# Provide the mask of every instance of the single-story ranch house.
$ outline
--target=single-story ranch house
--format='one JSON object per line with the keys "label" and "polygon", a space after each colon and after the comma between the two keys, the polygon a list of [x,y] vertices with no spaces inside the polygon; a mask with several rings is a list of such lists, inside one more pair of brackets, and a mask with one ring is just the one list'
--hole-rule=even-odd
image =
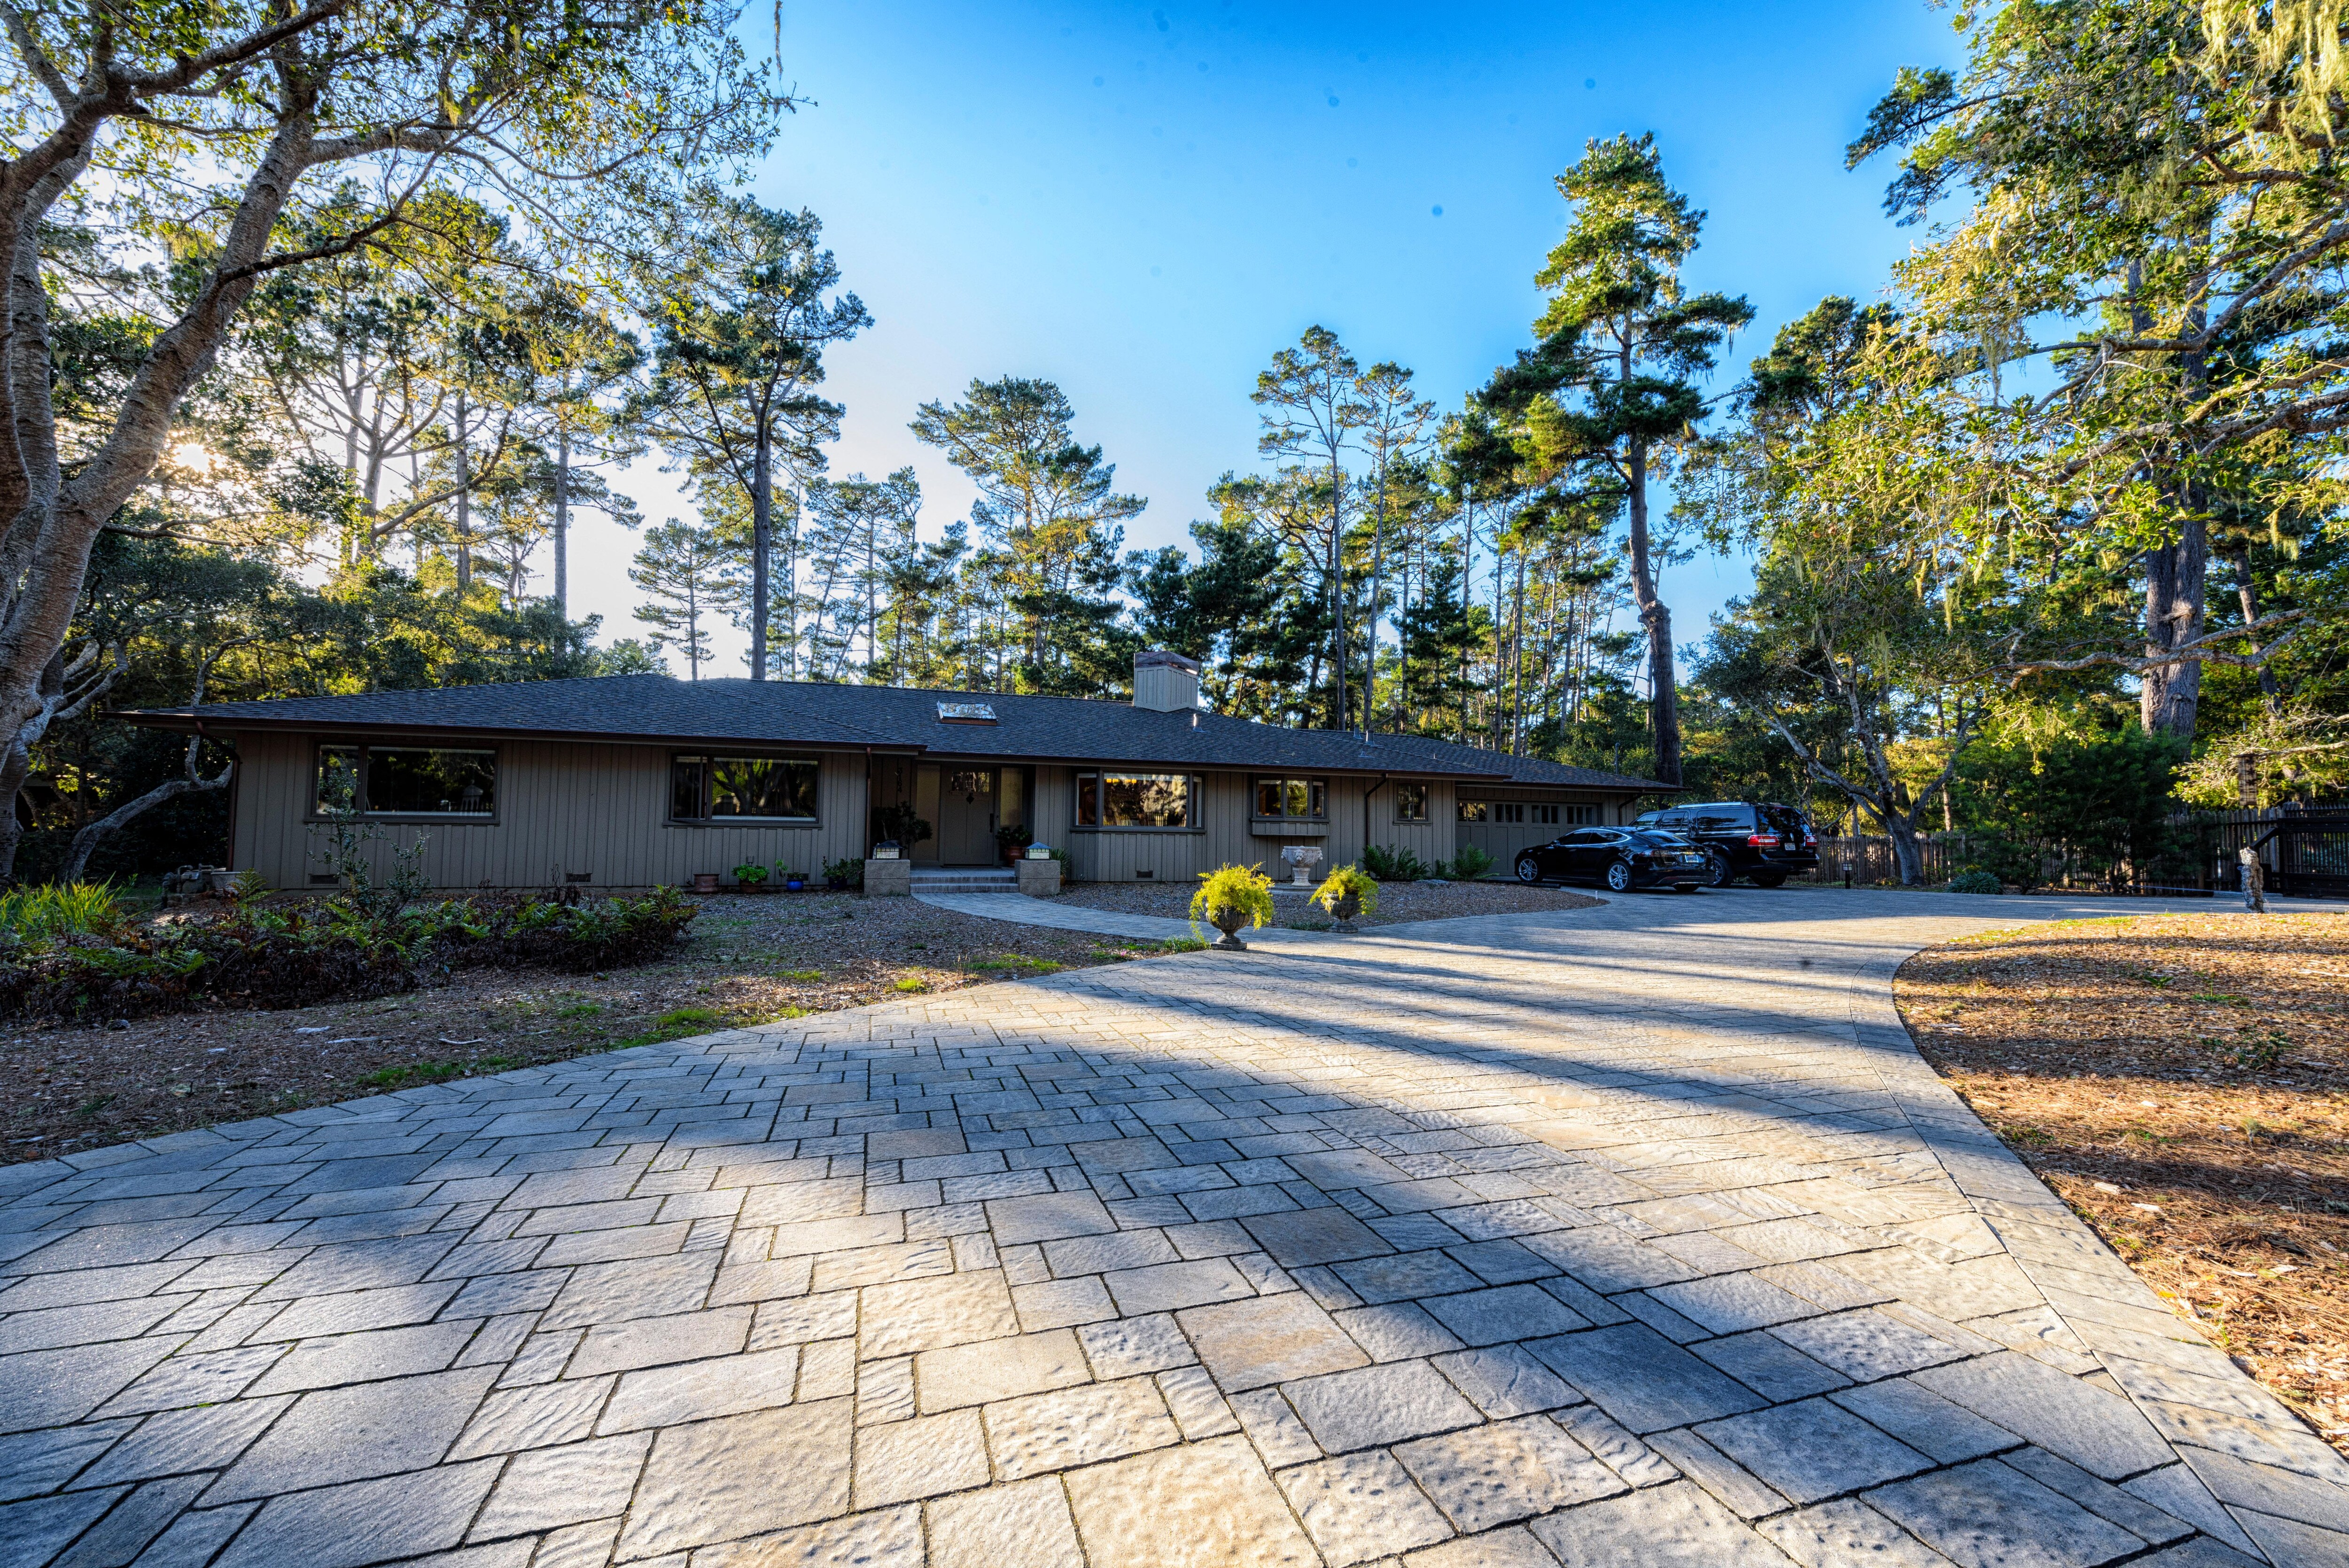
{"label": "single-story ranch house", "polygon": [[426,872],[441,888],[650,887],[755,861],[814,873],[829,861],[866,857],[891,810],[908,806],[933,831],[905,851],[916,867],[1000,865],[998,829],[1020,828],[1065,852],[1074,881],[1186,881],[1226,862],[1259,863],[1279,875],[1281,849],[1295,842],[1321,847],[1327,866],[1357,858],[1365,841],[1444,861],[1473,843],[1506,865],[1517,848],[1554,838],[1567,824],[1619,822],[1663,784],[1418,738],[1284,728],[1222,717],[1199,707],[1198,665],[1175,654],[1138,655],[1133,702],[735,679],[681,682],[664,676],[629,676],[233,703],[124,714],[132,722],[231,742],[241,758],[233,788],[231,863],[289,889],[333,880],[321,856],[338,801],[389,829],[385,841],[424,840]]}

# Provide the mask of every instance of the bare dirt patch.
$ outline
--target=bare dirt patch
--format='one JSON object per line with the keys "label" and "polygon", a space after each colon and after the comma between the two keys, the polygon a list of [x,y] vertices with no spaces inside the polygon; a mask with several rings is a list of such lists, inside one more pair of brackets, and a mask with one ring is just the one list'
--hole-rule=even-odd
{"label": "bare dirt patch", "polygon": [[1895,995],[1920,1049],[1992,1129],[2160,1295],[2344,1452],[2349,1452],[2349,914],[2248,914],[2214,910],[2207,914],[2058,923],[1961,939],[1919,954],[1899,970]]}
{"label": "bare dirt patch", "polygon": [[[1606,901],[1552,887],[1521,887],[1512,882],[1381,883],[1377,913],[1356,918],[1358,926],[1384,925],[1425,920],[1524,913],[1546,913],[1598,906]],[[1079,883],[1059,896],[1060,902],[1123,913],[1186,918],[1195,883]],[[1323,910],[1302,895],[1277,892],[1278,924],[1300,929],[1327,929],[1332,922]]]}
{"label": "bare dirt patch", "polygon": [[0,1024],[0,1162],[33,1160],[197,1127],[703,1032],[1142,956],[1157,944],[1015,925],[940,911],[906,899],[782,893],[696,898],[703,912],[671,958],[591,975],[478,968],[439,977],[405,995],[292,1010],[196,1012],[134,1020],[125,1028]]}

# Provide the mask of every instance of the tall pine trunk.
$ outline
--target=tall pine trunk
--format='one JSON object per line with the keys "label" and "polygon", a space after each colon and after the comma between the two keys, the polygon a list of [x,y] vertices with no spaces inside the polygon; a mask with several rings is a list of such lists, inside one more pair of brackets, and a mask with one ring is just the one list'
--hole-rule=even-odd
{"label": "tall pine trunk", "polygon": [[750,678],[759,682],[767,679],[769,602],[770,596],[768,575],[771,518],[771,428],[763,409],[756,426],[751,490],[752,515],[751,574]]}
{"label": "tall pine trunk", "polygon": [[[2201,635],[2208,562],[2208,529],[2199,509],[2189,506],[2177,537],[2146,554],[2146,656],[2155,658]],[[2140,686],[2141,721],[2146,731],[2191,739],[2195,730],[2202,666],[2199,660],[2188,659],[2147,669]]]}
{"label": "tall pine trunk", "polygon": [[554,540],[554,595],[560,617],[568,622],[567,550],[570,449],[567,429],[558,434],[558,459],[555,479]]}
{"label": "tall pine trunk", "polygon": [[470,524],[470,500],[471,480],[469,442],[466,423],[468,412],[465,394],[460,390],[457,399],[455,426],[458,473],[456,527],[456,576],[460,600],[470,588],[471,578]]}
{"label": "tall pine trunk", "polygon": [[1650,541],[1647,447],[1644,442],[1633,444],[1629,459],[1630,522],[1629,538],[1635,600],[1648,639],[1654,747],[1653,777],[1661,782],[1678,786],[1682,781],[1682,748],[1677,706],[1676,679],[1670,611],[1657,593]]}

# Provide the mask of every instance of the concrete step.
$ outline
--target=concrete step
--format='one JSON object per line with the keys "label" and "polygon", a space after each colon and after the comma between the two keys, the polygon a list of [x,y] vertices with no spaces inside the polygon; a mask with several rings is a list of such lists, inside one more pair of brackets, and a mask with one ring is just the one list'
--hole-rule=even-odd
{"label": "concrete step", "polygon": [[1017,892],[1017,872],[1010,868],[957,867],[953,868],[916,867],[910,873],[913,888],[921,892]]}

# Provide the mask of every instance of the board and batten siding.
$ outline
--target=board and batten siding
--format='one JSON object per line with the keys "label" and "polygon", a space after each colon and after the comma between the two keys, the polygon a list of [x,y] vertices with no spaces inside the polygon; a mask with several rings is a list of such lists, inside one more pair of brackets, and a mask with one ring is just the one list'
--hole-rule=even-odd
{"label": "board and batten siding", "polygon": [[[865,759],[861,753],[820,753],[818,825],[811,828],[673,824],[667,820],[671,747],[535,740],[499,740],[495,820],[386,821],[367,851],[378,868],[388,868],[391,849],[424,841],[423,872],[436,888],[550,888],[583,873],[589,887],[626,888],[686,884],[698,872],[713,872],[730,882],[733,866],[750,861],[815,874],[827,860],[861,858],[865,852]],[[233,842],[236,869],[255,869],[275,888],[302,889],[328,869],[321,855],[331,841],[329,826],[312,820],[315,748],[338,736],[246,733],[236,737],[241,759]]]}
{"label": "board and batten siding", "polygon": [[[1255,832],[1251,818],[1253,789],[1258,772],[1209,771],[1202,773],[1197,824],[1193,830],[1089,829],[1074,826],[1076,775],[1091,769],[1039,769],[1038,800],[1040,821],[1059,826],[1038,830],[1050,842],[1066,842],[1071,880],[1092,882],[1187,882],[1226,864],[1256,866],[1280,880],[1291,874],[1280,853],[1290,843],[1312,844],[1323,850],[1320,872],[1360,858],[1364,842],[1365,793],[1377,787],[1369,799],[1369,841],[1382,847],[1406,849],[1426,861],[1451,858],[1456,819],[1451,784],[1438,780],[1431,786],[1429,821],[1406,824],[1394,820],[1393,780],[1343,777],[1328,779],[1329,818],[1321,833]],[[1164,771],[1108,763],[1102,770]]]}

